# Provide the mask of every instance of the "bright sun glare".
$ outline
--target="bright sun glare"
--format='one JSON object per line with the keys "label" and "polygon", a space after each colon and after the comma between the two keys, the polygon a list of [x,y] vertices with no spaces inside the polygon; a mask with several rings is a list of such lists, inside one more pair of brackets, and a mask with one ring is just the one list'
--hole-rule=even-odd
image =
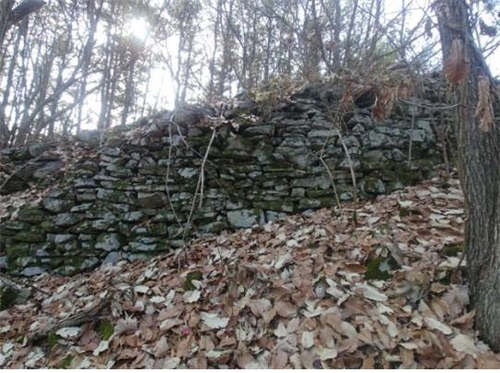
{"label": "bright sun glare", "polygon": [[143,18],[132,18],[125,26],[125,31],[128,31],[128,34],[137,41],[143,43],[147,40],[150,32],[150,27],[148,22]]}

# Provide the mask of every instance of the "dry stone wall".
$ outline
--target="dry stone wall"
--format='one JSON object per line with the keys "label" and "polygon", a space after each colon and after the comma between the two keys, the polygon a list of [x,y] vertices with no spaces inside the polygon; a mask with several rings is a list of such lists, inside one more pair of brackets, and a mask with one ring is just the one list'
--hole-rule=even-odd
{"label": "dry stone wall", "polygon": [[[333,123],[323,103],[307,97],[298,97],[265,112],[254,104],[243,103],[224,116],[229,119],[212,130],[214,112],[209,109],[194,108],[161,114],[126,128],[119,128],[101,136],[96,131],[84,132],[72,146],[73,158],[49,144],[2,150],[2,163],[24,167],[4,183],[3,193],[12,193],[36,185],[46,187],[42,198],[28,206],[12,207],[0,223],[0,268],[10,273],[31,276],[47,271],[70,274],[90,269],[104,262],[142,258],[170,250],[183,244],[183,231],[189,219],[192,228],[188,236],[215,233],[228,229],[246,228],[297,212],[337,205],[332,182],[341,201],[353,199],[353,191],[348,153],[351,157],[361,197],[367,198],[391,192],[430,176],[435,165],[441,162],[441,147],[435,136],[433,114],[419,104],[400,106],[399,116],[376,124],[367,109],[358,110],[343,123]],[[407,161],[411,142],[412,156],[411,167]],[[205,178],[200,182],[201,169]]]}

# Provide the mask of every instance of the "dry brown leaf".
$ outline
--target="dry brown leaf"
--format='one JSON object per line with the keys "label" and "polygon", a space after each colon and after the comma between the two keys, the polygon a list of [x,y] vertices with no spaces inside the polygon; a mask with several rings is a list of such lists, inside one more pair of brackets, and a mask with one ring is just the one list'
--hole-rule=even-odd
{"label": "dry brown leaf", "polygon": [[449,53],[449,54],[444,63],[443,71],[449,82],[453,84],[457,84],[463,81],[467,78],[469,70],[469,66],[466,57],[465,53],[465,49],[463,43],[460,39],[453,39]]}
{"label": "dry brown leaf", "polygon": [[131,347],[136,347],[142,345],[142,342],[136,334],[132,334],[134,335],[129,335],[122,338],[124,345]]}
{"label": "dry brown leaf", "polygon": [[253,314],[256,316],[262,317],[265,312],[271,309],[272,306],[271,302],[267,299],[252,299],[248,304]]}
{"label": "dry brown leaf", "polygon": [[227,336],[227,335],[223,337],[218,346],[220,348],[231,346],[235,345],[237,342],[235,338],[231,336]]}
{"label": "dry brown leaf", "polygon": [[286,318],[294,317],[297,313],[297,306],[289,302],[279,301],[278,300],[275,304],[274,309],[279,316]]}
{"label": "dry brown leaf", "polygon": [[466,313],[465,314],[450,321],[450,325],[462,325],[468,329],[472,327],[474,322],[475,313],[474,309],[473,311]]}
{"label": "dry brown leaf", "polygon": [[135,359],[139,353],[139,350],[132,348],[125,348],[121,350],[117,357],[117,360],[122,360]]}
{"label": "dry brown leaf", "polygon": [[403,368],[408,369],[415,369],[417,365],[415,361],[414,353],[412,350],[401,347],[399,350],[400,355]]}
{"label": "dry brown leaf", "polygon": [[363,358],[363,363],[361,367],[361,369],[374,369],[375,367],[375,360],[373,355],[370,355]]}
{"label": "dry brown leaf", "polygon": [[154,350],[154,354],[156,358],[161,358],[166,357],[169,351],[169,344],[168,344],[166,336],[161,336],[159,340],[156,343]]}
{"label": "dry brown leaf", "polygon": [[137,319],[136,319],[132,317],[126,317],[118,320],[114,328],[114,331],[117,336],[133,331],[134,333],[138,328]]}
{"label": "dry brown leaf", "polygon": [[477,369],[500,369],[500,360],[498,356],[490,351],[480,355],[476,358],[477,362]]}
{"label": "dry brown leaf", "polygon": [[176,344],[175,355],[176,357],[183,358],[189,356],[192,342],[192,336],[189,336],[189,337],[182,339]]}
{"label": "dry brown leaf", "polygon": [[374,106],[372,110],[372,116],[375,120],[379,121],[383,121],[390,113],[392,111],[393,105],[397,91],[397,88],[381,87],[377,92]]}
{"label": "dry brown leaf", "polygon": [[215,349],[215,345],[209,336],[204,335],[203,337],[202,335],[198,342],[198,347],[199,345],[200,350],[206,351],[210,351]]}
{"label": "dry brown leaf", "polygon": [[493,109],[491,101],[490,92],[490,82],[489,78],[483,75],[479,75],[477,83],[478,100],[476,108],[475,115],[479,121],[479,129],[484,132],[489,132],[493,127],[495,125]]}
{"label": "dry brown leaf", "polygon": [[432,317],[426,317],[425,316],[424,321],[430,329],[442,331],[441,332],[446,335],[449,335],[453,333],[453,331],[450,327],[436,319]]}
{"label": "dry brown leaf", "polygon": [[242,369],[246,369],[252,364],[256,364],[257,362],[253,356],[253,355],[246,351],[243,352],[237,351],[235,355],[236,355],[236,361],[238,365],[238,367]]}
{"label": "dry brown leaf", "polygon": [[473,338],[464,334],[459,334],[452,338],[450,342],[453,347],[456,351],[462,352],[466,352],[474,357],[476,357],[479,351],[478,347],[475,344]]}
{"label": "dry brown leaf", "polygon": [[287,366],[288,358],[288,353],[281,349],[277,349],[273,354],[271,360],[271,366],[269,366],[273,369],[283,369]]}
{"label": "dry brown leaf", "polygon": [[412,90],[414,85],[413,81],[409,78],[406,78],[401,81],[398,87],[397,96],[398,99],[401,99],[406,100],[410,98],[412,93]]}

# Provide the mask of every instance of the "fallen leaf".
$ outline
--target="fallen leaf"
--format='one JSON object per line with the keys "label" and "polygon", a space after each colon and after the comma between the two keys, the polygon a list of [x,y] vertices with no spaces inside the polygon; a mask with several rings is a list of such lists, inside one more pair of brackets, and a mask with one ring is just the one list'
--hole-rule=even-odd
{"label": "fallen leaf", "polygon": [[359,284],[358,283],[357,288],[362,290],[363,296],[368,299],[376,301],[385,301],[389,298],[384,294],[380,292],[374,287],[370,285],[366,284]]}
{"label": "fallen leaf", "polygon": [[271,309],[272,305],[270,301],[267,299],[252,299],[248,304],[253,314],[256,316],[263,317],[264,313]]}
{"label": "fallen leaf", "polygon": [[288,355],[284,350],[280,349],[279,349],[273,353],[271,360],[271,364],[270,368],[275,369],[283,369],[286,367],[288,360]]}
{"label": "fallen leaf", "polygon": [[179,357],[175,357],[166,361],[163,368],[166,369],[176,369],[179,365],[181,359]]}
{"label": "fallen leaf", "polygon": [[311,331],[305,331],[302,333],[301,342],[301,343],[305,349],[308,349],[314,346],[314,339],[315,333]]}
{"label": "fallen leaf", "polygon": [[438,330],[445,334],[445,335],[449,335],[453,333],[453,330],[449,327],[436,319],[431,317],[426,317],[425,316],[424,321],[431,329]]}
{"label": "fallen leaf", "polygon": [[318,352],[319,358],[323,361],[327,360],[334,359],[337,357],[338,353],[337,349],[333,348],[320,348]]}
{"label": "fallen leaf", "polygon": [[169,350],[169,347],[166,336],[161,336],[159,340],[156,343],[154,350],[154,354],[155,358],[160,358],[164,357],[168,354]]}
{"label": "fallen leaf", "polygon": [[127,318],[117,320],[114,330],[114,331],[116,335],[120,335],[130,331],[136,331],[138,327],[137,321],[138,320],[132,317],[125,317]]}
{"label": "fallen leaf", "polygon": [[283,323],[281,322],[280,322],[277,327],[274,331],[274,335],[279,338],[282,338],[286,337],[289,333],[287,329]]}
{"label": "fallen leaf", "polygon": [[93,353],[94,356],[98,356],[101,353],[105,351],[109,348],[109,340],[102,340],[99,345]]}
{"label": "fallen leaf", "polygon": [[220,329],[226,327],[229,321],[229,318],[222,318],[218,316],[219,315],[215,313],[201,312],[200,315],[201,319],[204,323],[207,326],[211,329]]}
{"label": "fallen leaf", "polygon": [[355,327],[351,324],[345,321],[342,321],[341,324],[340,324],[343,335],[347,336],[349,338],[357,337],[358,333]]}
{"label": "fallen leaf", "polygon": [[201,292],[198,290],[195,290],[191,291],[186,291],[183,296],[184,301],[187,303],[193,303],[199,300],[201,296]]}
{"label": "fallen leaf", "polygon": [[477,347],[476,347],[472,338],[466,335],[462,334],[458,334],[458,335],[451,339],[450,343],[456,351],[463,352],[467,353],[471,355],[475,358],[477,355],[479,351]]}
{"label": "fallen leaf", "polygon": [[274,308],[277,314],[282,317],[287,318],[293,317],[296,316],[297,312],[297,307],[293,304],[288,302],[278,301],[275,304]]}
{"label": "fallen leaf", "polygon": [[72,338],[76,337],[80,335],[82,331],[82,328],[80,327],[65,327],[58,330],[57,330],[55,334],[63,338]]}
{"label": "fallen leaf", "polygon": [[154,297],[150,298],[150,302],[157,304],[162,303],[164,303],[166,299],[165,297],[161,296],[152,296]]}
{"label": "fallen leaf", "polygon": [[137,285],[139,286],[135,286],[134,289],[135,292],[141,294],[145,294],[149,292],[150,290],[151,289],[147,286],[143,285]]}

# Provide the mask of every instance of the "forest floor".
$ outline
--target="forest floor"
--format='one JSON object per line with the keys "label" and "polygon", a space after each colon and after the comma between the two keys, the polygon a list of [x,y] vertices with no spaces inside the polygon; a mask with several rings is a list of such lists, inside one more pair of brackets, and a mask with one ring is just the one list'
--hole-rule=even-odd
{"label": "forest floor", "polygon": [[39,289],[28,302],[0,311],[0,367],[9,368],[359,368],[500,368],[500,357],[479,340],[473,326],[475,313],[468,308],[467,286],[464,278],[463,237],[463,196],[456,178],[437,177],[420,185],[358,205],[355,224],[352,203],[335,210],[326,209],[294,216],[263,226],[196,240],[179,252],[149,260],[103,266],[90,273],[71,278],[43,274],[30,282]]}

